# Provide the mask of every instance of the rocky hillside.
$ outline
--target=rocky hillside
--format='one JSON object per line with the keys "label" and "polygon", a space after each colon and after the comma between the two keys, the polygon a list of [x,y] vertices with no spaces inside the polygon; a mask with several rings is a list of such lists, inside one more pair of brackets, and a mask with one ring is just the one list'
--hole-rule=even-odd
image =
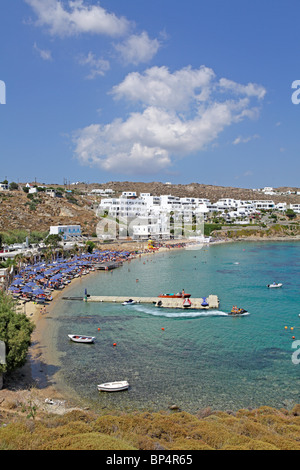
{"label": "rocky hillside", "polygon": [[[181,197],[189,197],[208,198],[212,203],[223,197],[246,200],[253,199],[271,199],[277,202],[300,203],[300,195],[293,194],[289,195],[271,196],[249,189],[215,186],[193,183],[186,185],[175,185],[158,182],[145,183],[141,182],[128,182],[110,182],[103,184],[88,184],[82,183],[61,188],[54,184],[50,186],[61,190],[61,197],[52,197],[43,192],[30,195],[21,190],[5,191],[0,192],[0,231],[17,230],[25,229],[31,231],[48,231],[51,225],[69,224],[68,225],[80,224],[84,235],[91,235],[96,232],[96,226],[99,221],[94,210],[100,202],[100,196],[90,195],[92,189],[111,189],[115,191],[114,195],[118,197],[123,191],[135,191],[138,195],[142,192],[158,195],[169,194]],[[297,191],[297,188],[277,188],[286,191]],[[66,190],[73,190],[67,193]]]}
{"label": "rocky hillside", "polygon": [[[138,195],[142,192],[149,193],[156,195],[170,194],[176,196],[185,197],[208,198],[211,202],[215,202],[221,198],[231,198],[245,200],[262,199],[267,200],[271,199],[277,202],[300,203],[300,195],[293,194],[289,195],[272,196],[248,189],[231,187],[215,186],[196,183],[192,183],[185,185],[167,184],[159,182],[152,182],[148,183],[138,182],[128,182],[110,182],[103,184],[97,184],[89,185],[90,188],[113,189],[117,195],[121,194],[124,191],[135,191]],[[284,192],[291,191],[293,192],[300,191],[300,188],[294,188],[277,188],[278,191]],[[77,186],[83,188],[87,186],[82,184]]]}
{"label": "rocky hillside", "polygon": [[94,233],[98,220],[92,208],[92,202],[89,197],[79,196],[75,196],[68,200],[65,196],[58,198],[54,198],[41,192],[33,195],[29,199],[27,194],[22,191],[11,191],[0,193],[0,231],[18,230],[25,229],[31,231],[35,230],[41,232],[48,231],[51,225],[58,225],[63,224],[73,225],[80,224],[82,228],[83,233],[90,235]]}

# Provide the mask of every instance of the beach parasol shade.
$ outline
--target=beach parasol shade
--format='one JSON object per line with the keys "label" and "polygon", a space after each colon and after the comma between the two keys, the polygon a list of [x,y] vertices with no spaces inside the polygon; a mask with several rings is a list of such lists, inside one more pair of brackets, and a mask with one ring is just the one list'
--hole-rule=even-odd
{"label": "beach parasol shade", "polygon": [[25,287],[21,288],[21,291],[27,293],[32,293],[32,288],[27,286],[23,286]]}
{"label": "beach parasol shade", "polygon": [[37,285],[35,282],[31,281],[27,283],[26,282],[26,286],[32,287],[36,287]]}
{"label": "beach parasol shade", "polygon": [[34,290],[31,292],[35,295],[44,295],[44,290],[40,288]]}

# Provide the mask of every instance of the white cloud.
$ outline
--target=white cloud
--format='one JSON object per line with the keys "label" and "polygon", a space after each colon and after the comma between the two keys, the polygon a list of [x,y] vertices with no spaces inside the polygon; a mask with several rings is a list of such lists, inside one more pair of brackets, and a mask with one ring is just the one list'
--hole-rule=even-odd
{"label": "white cloud", "polygon": [[85,5],[83,0],[77,0],[65,2],[54,0],[25,0],[33,9],[38,18],[36,24],[40,26],[47,26],[51,35],[66,36],[76,35],[82,33],[87,33],[100,34],[115,37],[121,36],[128,31],[130,23],[126,18],[122,17],[118,18],[115,14],[109,13],[99,5]]}
{"label": "white cloud", "polygon": [[243,94],[250,97],[256,97],[260,99],[263,99],[266,93],[266,89],[262,86],[254,83],[249,83],[246,85],[242,85],[235,82],[227,79],[225,78],[221,78],[219,82],[220,88],[224,91],[228,90],[238,95]]}
{"label": "white cloud", "polygon": [[142,74],[135,72],[128,74],[124,81],[113,88],[112,93],[116,99],[124,98],[134,102],[142,103],[145,106],[156,106],[179,110],[189,109],[191,104],[207,100],[211,91],[212,83],[214,76],[213,70],[203,66],[198,69],[194,69],[187,67],[173,73],[170,73],[167,67],[153,67],[147,70]]}
{"label": "white cloud", "polygon": [[156,39],[150,39],[147,32],[142,32],[139,36],[138,34],[129,36],[123,43],[117,44],[113,47],[119,52],[123,62],[126,64],[132,64],[136,65],[150,61],[156,54],[160,46],[160,42]]}
{"label": "white cloud", "polygon": [[105,71],[106,72],[110,69],[110,65],[108,61],[100,58],[96,58],[92,52],[89,52],[87,56],[81,56],[78,60],[80,65],[85,65],[90,67],[90,74],[85,78],[89,79],[93,79],[100,75],[101,76],[105,75]]}
{"label": "white cloud", "polygon": [[204,151],[210,145],[214,145],[219,135],[228,127],[243,120],[256,117],[258,110],[254,104],[258,99],[262,99],[262,92],[253,94],[251,90],[257,90],[261,87],[254,84],[250,91],[247,86],[235,84],[234,98],[228,90],[228,83],[223,87],[216,79],[214,72],[205,66],[195,69],[188,67],[172,73],[165,67],[154,67],[141,74],[129,74],[122,83],[112,89],[112,95],[118,99],[126,99],[137,107],[125,118],[114,119],[110,124],[95,124],[79,130],[74,134],[75,156],[84,165],[96,166],[105,170],[135,174],[141,171],[154,174],[170,168],[175,158],[181,158]]}
{"label": "white cloud", "polygon": [[258,139],[259,137],[259,135],[255,134],[255,135],[247,137],[244,137],[240,136],[236,138],[233,142],[234,146],[235,145],[242,143],[247,143],[254,139]]}
{"label": "white cloud", "polygon": [[34,48],[38,53],[43,60],[51,61],[52,60],[52,56],[51,51],[47,50],[40,49],[37,45],[38,44],[34,43]]}

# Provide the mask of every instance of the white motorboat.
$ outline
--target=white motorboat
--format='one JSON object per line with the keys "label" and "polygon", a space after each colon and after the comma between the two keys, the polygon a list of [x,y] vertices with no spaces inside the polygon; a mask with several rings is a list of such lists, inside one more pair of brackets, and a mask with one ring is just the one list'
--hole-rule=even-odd
{"label": "white motorboat", "polygon": [[105,391],[109,392],[120,391],[128,389],[129,385],[130,384],[126,381],[119,381],[115,382],[110,382],[97,385],[98,390],[101,391]]}
{"label": "white motorboat", "polygon": [[136,301],[132,299],[130,299],[128,300],[123,302],[122,305],[131,305],[136,304]]}
{"label": "white motorboat", "polygon": [[69,334],[68,336],[72,341],[80,343],[93,343],[95,339],[96,338],[91,336],[77,335],[73,335]]}
{"label": "white motorboat", "polygon": [[277,288],[282,287],[283,284],[281,283],[275,283],[275,282],[272,284],[267,285],[268,288]]}

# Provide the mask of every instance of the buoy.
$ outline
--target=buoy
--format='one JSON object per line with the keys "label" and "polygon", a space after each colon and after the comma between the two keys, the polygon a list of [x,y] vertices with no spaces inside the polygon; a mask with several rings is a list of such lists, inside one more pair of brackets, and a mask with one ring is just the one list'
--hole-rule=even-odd
{"label": "buoy", "polygon": [[114,348],[117,344],[115,343],[113,343]]}
{"label": "buoy", "polygon": [[286,327],[285,325],[285,329],[288,329],[287,325]]}
{"label": "buoy", "polygon": [[98,326],[98,331],[100,331],[100,328]]}
{"label": "buoy", "polygon": [[166,329],[162,327],[161,329],[164,331]]}
{"label": "buoy", "polygon": [[292,338],[294,341],[295,337],[295,336],[293,336]]}

